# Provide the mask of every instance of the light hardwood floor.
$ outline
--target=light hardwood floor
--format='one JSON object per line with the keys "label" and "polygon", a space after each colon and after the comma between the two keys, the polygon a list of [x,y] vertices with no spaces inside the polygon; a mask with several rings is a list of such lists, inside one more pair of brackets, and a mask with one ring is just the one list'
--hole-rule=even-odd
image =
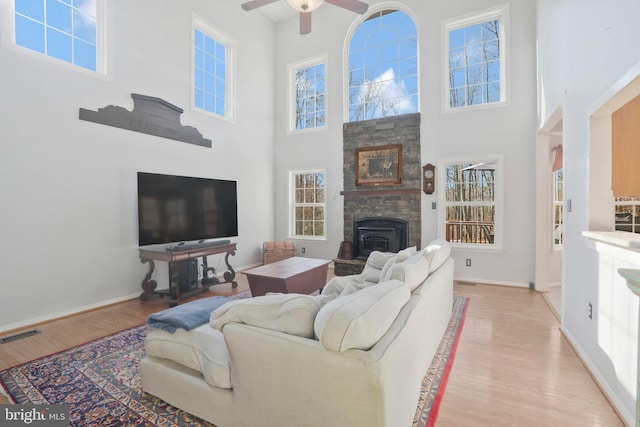
{"label": "light hardwood floor", "polygon": [[[470,301],[461,337],[438,417],[437,426],[473,427],[518,426],[624,426],[559,330],[559,324],[541,295],[528,289],[459,283],[454,286],[456,294],[468,297]],[[143,302],[136,299],[101,309],[38,325],[41,334],[6,344],[0,344],[0,370],[84,343],[120,330],[142,324],[148,314],[166,308],[167,302]],[[238,273],[239,288],[231,290],[229,285],[215,286],[201,296],[223,295],[232,294],[248,288],[245,276]],[[7,400],[0,396],[0,404]]]}

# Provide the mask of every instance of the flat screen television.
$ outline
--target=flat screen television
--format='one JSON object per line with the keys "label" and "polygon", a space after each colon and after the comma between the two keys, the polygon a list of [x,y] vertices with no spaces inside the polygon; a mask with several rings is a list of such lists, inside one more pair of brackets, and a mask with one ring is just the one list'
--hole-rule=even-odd
{"label": "flat screen television", "polygon": [[138,240],[140,246],[169,243],[185,242],[236,236],[238,235],[237,208],[237,185],[236,181],[201,178],[138,172]]}

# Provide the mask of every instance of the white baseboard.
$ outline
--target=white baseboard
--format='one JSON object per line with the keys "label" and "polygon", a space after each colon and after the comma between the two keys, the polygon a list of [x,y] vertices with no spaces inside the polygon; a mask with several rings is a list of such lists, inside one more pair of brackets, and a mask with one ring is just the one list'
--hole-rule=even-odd
{"label": "white baseboard", "polygon": [[454,277],[454,281],[467,282],[475,283],[480,284],[494,285],[503,286],[515,287],[530,288],[528,283],[515,282],[495,281],[483,279],[479,279],[460,277]]}
{"label": "white baseboard", "polygon": [[628,427],[632,427],[635,423],[635,414],[625,408],[618,396],[615,393],[608,385],[596,367],[591,362],[587,355],[577,343],[577,342],[571,333],[570,333],[561,325],[560,330],[578,356],[581,361],[607,399],[613,407],[614,410],[622,420]]}
{"label": "white baseboard", "polygon": [[133,294],[112,299],[72,309],[54,313],[44,316],[38,317],[15,323],[1,326],[0,329],[0,333],[24,328],[66,317],[88,311],[93,310],[107,306],[137,298],[138,298],[143,291],[140,291]]}

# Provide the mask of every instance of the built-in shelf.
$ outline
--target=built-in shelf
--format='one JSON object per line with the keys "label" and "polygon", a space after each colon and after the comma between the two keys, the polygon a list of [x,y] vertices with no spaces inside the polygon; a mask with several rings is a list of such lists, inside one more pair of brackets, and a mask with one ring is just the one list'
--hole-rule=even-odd
{"label": "built-in shelf", "polygon": [[359,196],[382,195],[408,195],[419,194],[421,190],[419,189],[371,189],[369,190],[359,190],[341,191],[339,195],[348,196]]}

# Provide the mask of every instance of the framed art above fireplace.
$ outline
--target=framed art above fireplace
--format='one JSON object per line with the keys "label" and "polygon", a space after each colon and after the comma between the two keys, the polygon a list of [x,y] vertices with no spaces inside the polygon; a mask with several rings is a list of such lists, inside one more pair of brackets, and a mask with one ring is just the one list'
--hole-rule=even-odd
{"label": "framed art above fireplace", "polygon": [[397,144],[379,146],[361,147],[356,149],[355,175],[356,175],[356,186],[396,185],[402,183],[402,145]]}

